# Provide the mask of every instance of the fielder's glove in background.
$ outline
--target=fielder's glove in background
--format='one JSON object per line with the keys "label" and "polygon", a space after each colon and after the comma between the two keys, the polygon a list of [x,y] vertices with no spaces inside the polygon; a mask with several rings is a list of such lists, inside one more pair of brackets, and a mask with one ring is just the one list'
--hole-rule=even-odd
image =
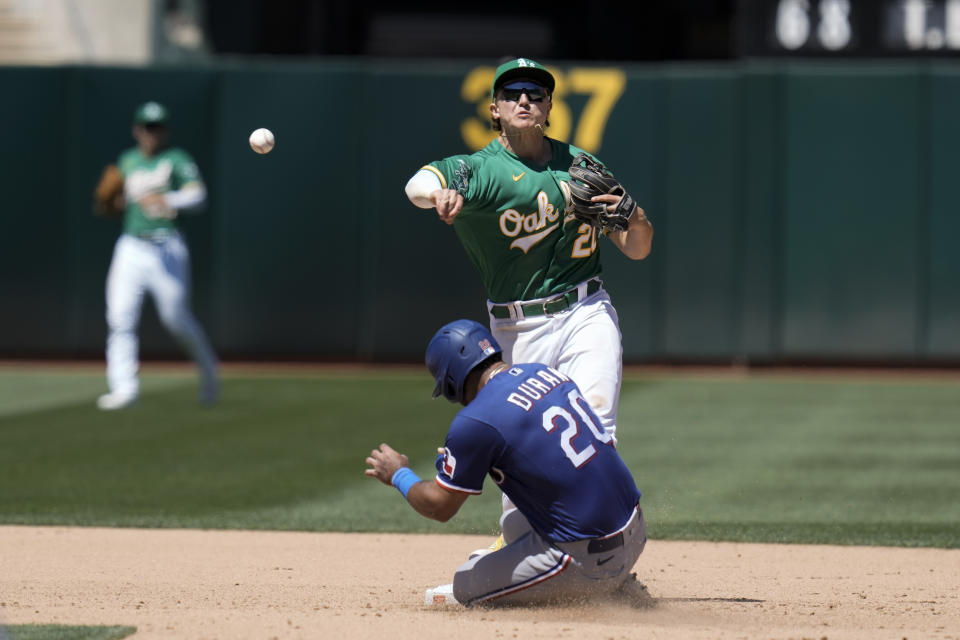
{"label": "fielder's glove in background", "polygon": [[124,191],[124,176],[117,166],[112,163],[105,167],[98,183],[94,191],[94,210],[96,214],[104,216],[115,216],[123,212],[125,204],[123,195]]}
{"label": "fielder's glove in background", "polygon": [[[580,153],[574,159],[569,171],[569,186],[573,202],[575,218],[604,231],[627,231],[630,218],[636,206],[635,201],[608,170],[586,154]],[[622,197],[614,212],[607,212],[607,203],[591,201],[592,196],[611,194]]]}

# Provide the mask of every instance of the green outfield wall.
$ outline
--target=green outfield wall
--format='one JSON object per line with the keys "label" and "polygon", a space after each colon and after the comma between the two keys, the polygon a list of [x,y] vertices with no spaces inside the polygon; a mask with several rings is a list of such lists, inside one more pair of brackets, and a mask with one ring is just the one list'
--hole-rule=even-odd
{"label": "green outfield wall", "polygon": [[[158,99],[172,108],[173,141],[195,155],[210,189],[208,210],[183,222],[193,256],[195,310],[224,358],[417,360],[436,327],[459,316],[485,320],[484,291],[450,228],[408,202],[402,190],[408,177],[429,160],[478,149],[492,136],[485,118],[493,67],[486,63],[341,60],[307,63],[231,62],[193,68],[0,68],[0,118],[9,124],[0,164],[4,185],[4,248],[0,255],[0,356],[83,357],[102,353],[105,334],[103,285],[119,223],[94,217],[90,194],[102,167],[130,145],[131,111],[143,100]],[[707,65],[587,65],[571,62],[553,66],[558,81],[550,133],[598,153],[647,211],[657,230],[650,258],[632,263],[602,240],[607,285],[619,311],[627,361],[837,361],[960,362],[960,271],[957,151],[960,146],[960,65],[943,62],[745,63]],[[180,355],[149,304],[144,311],[142,349],[148,358]],[[246,136],[258,126],[274,130],[278,147],[265,157],[249,150]]]}

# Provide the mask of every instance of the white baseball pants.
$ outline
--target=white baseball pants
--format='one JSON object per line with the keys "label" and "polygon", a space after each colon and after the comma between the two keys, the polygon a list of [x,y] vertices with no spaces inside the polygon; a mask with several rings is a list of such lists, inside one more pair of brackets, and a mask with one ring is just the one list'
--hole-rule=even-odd
{"label": "white baseball pants", "polygon": [[534,362],[548,365],[569,376],[578,386],[586,399],[598,416],[607,432],[616,438],[617,413],[622,379],[622,345],[617,313],[605,289],[600,290],[564,311],[550,316],[537,316],[515,320],[490,317],[491,332],[503,350],[503,357],[506,363],[523,363]]}
{"label": "white baseball pants", "polygon": [[109,333],[106,346],[107,380],[111,393],[137,395],[139,391],[139,342],[137,332],[141,315],[144,293],[151,293],[161,322],[184,347],[197,364],[204,394],[217,386],[217,359],[203,331],[189,307],[190,283],[190,262],[188,249],[181,235],[175,232],[153,240],[123,234],[117,239],[106,283],[106,316]]}

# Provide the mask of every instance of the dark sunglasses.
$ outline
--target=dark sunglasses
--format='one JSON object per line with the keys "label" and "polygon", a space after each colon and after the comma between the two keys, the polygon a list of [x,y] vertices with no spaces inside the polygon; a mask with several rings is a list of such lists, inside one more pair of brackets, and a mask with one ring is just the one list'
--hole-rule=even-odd
{"label": "dark sunglasses", "polygon": [[523,93],[526,93],[530,102],[542,102],[548,95],[545,89],[538,85],[531,83],[515,83],[503,87],[501,95],[502,100],[510,102],[517,102]]}

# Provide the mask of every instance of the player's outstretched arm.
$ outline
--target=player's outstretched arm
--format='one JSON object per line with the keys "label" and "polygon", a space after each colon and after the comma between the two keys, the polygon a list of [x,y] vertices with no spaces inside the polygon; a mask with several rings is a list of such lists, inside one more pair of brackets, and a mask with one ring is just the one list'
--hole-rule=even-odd
{"label": "player's outstretched arm", "polygon": [[367,457],[366,462],[369,468],[365,470],[365,475],[376,478],[386,485],[396,487],[404,496],[416,511],[427,518],[445,522],[455,515],[469,494],[449,491],[441,487],[434,482],[420,480],[409,467],[408,457],[399,453],[384,443]]}
{"label": "player's outstretched arm", "polygon": [[[608,238],[629,258],[635,260],[645,259],[650,253],[652,248],[653,226],[647,218],[643,209],[637,206],[629,220],[629,228],[625,231],[612,231],[607,234]],[[619,201],[619,197],[612,195],[601,195],[594,197],[595,201],[602,201],[615,206]]]}

